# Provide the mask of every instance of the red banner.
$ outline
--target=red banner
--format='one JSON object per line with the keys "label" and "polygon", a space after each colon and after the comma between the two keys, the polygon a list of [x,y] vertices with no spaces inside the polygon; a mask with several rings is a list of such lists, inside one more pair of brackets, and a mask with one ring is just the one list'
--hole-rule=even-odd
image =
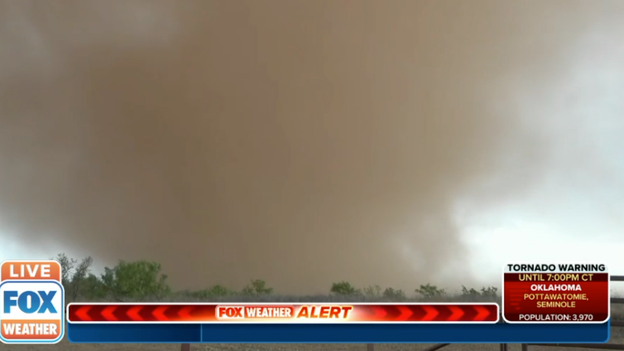
{"label": "red banner", "polygon": [[196,304],[180,304],[176,303],[162,304],[141,303],[135,304],[101,304],[73,303],[68,306],[68,322],[73,323],[244,323],[419,323],[497,323],[499,318],[499,306],[494,303],[472,304],[455,303],[433,304],[341,304],[337,303],[289,304],[284,303],[272,304],[250,303]]}
{"label": "red banner", "polygon": [[[609,276],[604,265],[557,265],[553,264],[531,265],[517,265],[507,265],[511,267],[517,266],[517,270],[507,267],[503,275],[503,318],[510,323],[605,323],[609,318],[610,306]],[[580,266],[575,270],[569,271],[570,267]],[[602,267],[604,271],[599,270],[592,266]]]}

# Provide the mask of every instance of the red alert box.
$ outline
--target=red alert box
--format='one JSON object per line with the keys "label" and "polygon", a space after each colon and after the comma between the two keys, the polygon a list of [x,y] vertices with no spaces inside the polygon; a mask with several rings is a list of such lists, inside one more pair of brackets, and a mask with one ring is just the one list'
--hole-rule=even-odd
{"label": "red alert box", "polygon": [[610,278],[606,264],[548,264],[520,263],[518,264],[505,264],[503,272],[503,302],[502,306],[503,318],[507,323],[603,323],[607,322],[610,316],[610,289],[609,284]]}
{"label": "red alert box", "polygon": [[65,312],[64,291],[61,281],[61,266],[57,261],[51,260],[41,261],[27,260],[12,260],[3,262],[0,266],[0,340],[7,344],[52,344],[57,343],[64,337],[65,321]]}

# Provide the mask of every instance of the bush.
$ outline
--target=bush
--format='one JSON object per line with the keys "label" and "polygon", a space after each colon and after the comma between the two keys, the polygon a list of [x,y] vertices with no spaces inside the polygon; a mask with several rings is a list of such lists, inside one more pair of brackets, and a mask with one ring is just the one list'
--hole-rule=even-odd
{"label": "bush", "polygon": [[480,296],[480,293],[476,290],[474,288],[468,289],[464,286],[462,284],[462,294],[461,292],[462,297],[473,297]]}
{"label": "bush", "polygon": [[119,301],[123,301],[127,299],[136,300],[157,299],[161,299],[169,295],[171,291],[166,281],[168,276],[161,274],[161,267],[159,263],[144,261],[129,262],[121,261],[113,268],[106,267],[102,279],[103,284],[109,296]]}
{"label": "bush", "polygon": [[105,299],[107,296],[107,292],[103,282],[100,278],[90,273],[82,282],[81,292],[79,296],[83,298],[88,301],[99,300]]}
{"label": "bush", "polygon": [[381,286],[377,285],[373,285],[363,289],[363,294],[366,298],[371,299],[380,299],[382,296],[382,290]]}
{"label": "bush", "polygon": [[492,287],[492,286],[487,288],[483,287],[481,290],[481,296],[485,297],[489,297],[496,298],[498,297],[498,292],[497,294],[498,289],[496,287]]}
{"label": "bush", "polygon": [[492,298],[496,298],[498,297],[497,290],[499,290],[495,287],[483,287],[480,292],[474,289],[475,288],[468,289],[464,286],[462,286],[462,297],[479,297]]}
{"label": "bush", "polygon": [[188,298],[203,300],[208,300],[221,297],[236,295],[236,292],[230,290],[220,285],[215,285],[210,288],[197,291],[188,291],[182,292],[181,296],[182,295]]}
{"label": "bush", "polygon": [[236,292],[229,289],[221,285],[214,285],[214,286],[207,290],[207,292],[208,296],[215,297],[220,297],[232,295],[236,294]]}
{"label": "bush", "polygon": [[392,288],[386,288],[383,293],[383,298],[391,301],[396,302],[405,301],[407,298],[405,293],[401,290],[396,290]]}
{"label": "bush", "polygon": [[420,288],[415,290],[415,292],[425,298],[436,298],[444,296],[446,293],[444,289],[439,289],[438,287],[428,284],[424,285],[420,285]]}
{"label": "bush", "polygon": [[258,280],[252,280],[250,284],[245,287],[242,292],[243,295],[254,296],[265,295],[269,295],[273,293],[273,288],[269,288],[264,280]]}
{"label": "bush", "polygon": [[333,283],[331,288],[330,291],[332,294],[345,296],[356,295],[361,293],[359,289],[357,289],[350,284],[349,282],[344,281],[336,283]]}

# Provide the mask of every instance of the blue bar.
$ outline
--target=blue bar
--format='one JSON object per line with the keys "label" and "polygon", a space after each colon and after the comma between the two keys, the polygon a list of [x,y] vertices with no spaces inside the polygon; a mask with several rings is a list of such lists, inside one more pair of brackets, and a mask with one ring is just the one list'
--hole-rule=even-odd
{"label": "blue bar", "polygon": [[67,337],[70,342],[75,343],[201,343],[201,324],[112,324],[108,323],[104,324],[77,324],[67,323]]}
{"label": "blue bar", "polygon": [[202,339],[204,343],[225,343],[229,342],[248,343],[600,343],[608,341],[610,334],[610,324],[555,324],[551,325],[537,324],[501,324],[484,325],[468,324],[368,324],[361,325],[351,324],[328,325],[324,324],[318,325],[294,324],[275,325],[263,324],[256,325],[206,324],[202,326]]}
{"label": "blue bar", "polygon": [[78,324],[68,323],[67,332],[69,341],[77,343],[602,343],[608,341],[610,334],[610,323],[598,324],[417,324],[224,324]]}

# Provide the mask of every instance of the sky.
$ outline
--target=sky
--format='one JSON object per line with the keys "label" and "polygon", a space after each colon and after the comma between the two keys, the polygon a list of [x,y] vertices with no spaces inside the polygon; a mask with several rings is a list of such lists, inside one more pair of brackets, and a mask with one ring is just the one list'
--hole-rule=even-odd
{"label": "sky", "polygon": [[[553,141],[551,161],[541,179],[533,185],[531,190],[501,204],[472,212],[465,208],[462,217],[465,236],[477,252],[482,245],[487,246],[488,258],[479,258],[473,261],[475,268],[484,267],[488,261],[500,263],[506,260],[558,261],[577,260],[608,263],[612,275],[621,275],[624,270],[624,200],[624,141],[621,136],[624,131],[624,101],[619,97],[624,91],[624,50],[614,42],[624,36],[624,30],[608,21],[590,28],[578,38],[569,51],[569,59],[559,79],[549,85],[524,93],[520,113],[532,115]],[[514,249],[504,251],[505,245]]]}
{"label": "sky", "polygon": [[419,284],[432,283],[452,290],[464,286],[500,285],[502,266],[509,261],[605,262],[613,274],[624,274],[624,104],[624,26],[622,1],[412,1],[207,1],[4,1],[0,6],[0,112],[0,259],[49,258],[63,251],[75,257],[93,256],[99,267],[123,260],[147,259],[161,262],[176,288],[199,288],[218,283],[238,288],[253,278],[262,278],[284,293],[324,293],[333,281],[348,280],[359,286],[378,284],[413,291]]}

